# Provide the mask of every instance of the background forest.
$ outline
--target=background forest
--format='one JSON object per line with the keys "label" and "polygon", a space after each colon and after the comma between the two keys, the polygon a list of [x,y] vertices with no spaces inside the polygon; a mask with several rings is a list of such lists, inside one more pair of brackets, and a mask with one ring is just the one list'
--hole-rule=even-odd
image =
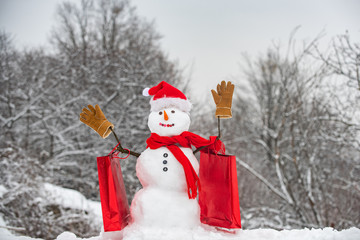
{"label": "background forest", "polygon": [[[13,46],[11,33],[0,32],[0,213],[8,226],[23,228],[29,236],[52,239],[65,230],[70,230],[80,237],[97,236],[101,227],[87,211],[55,204],[47,199],[44,182],[80,191],[86,198],[99,201],[96,156],[106,155],[117,143],[112,135],[105,141],[79,121],[79,112],[88,104],[99,104],[106,116],[114,125],[123,146],[139,152],[145,149],[145,141],[149,134],[147,119],[149,111],[149,99],[142,96],[142,90],[163,80],[172,84],[190,95],[192,82],[197,79],[186,78],[177,63],[170,60],[162,50],[159,42],[160,36],[152,25],[139,17],[129,1],[117,0],[82,1],[81,7],[65,2],[59,5],[57,15],[57,25],[53,28],[51,40],[53,50],[49,52],[42,49],[20,50]],[[318,47],[321,36],[315,36],[312,41],[299,44],[295,40],[296,27],[284,48],[274,44],[258,58],[244,57],[248,64],[242,67],[242,77],[229,79],[237,85],[233,103],[233,119],[222,121],[222,138],[229,153],[237,156],[238,179],[243,229],[266,227],[280,229],[330,226],[340,230],[355,226],[360,226],[360,42],[353,42],[349,34],[334,36],[326,50]],[[210,99],[195,102],[191,117],[192,125],[190,130],[205,137],[217,134],[216,120],[213,116],[215,106]],[[140,186],[135,174],[135,157],[121,161],[129,202]]]}

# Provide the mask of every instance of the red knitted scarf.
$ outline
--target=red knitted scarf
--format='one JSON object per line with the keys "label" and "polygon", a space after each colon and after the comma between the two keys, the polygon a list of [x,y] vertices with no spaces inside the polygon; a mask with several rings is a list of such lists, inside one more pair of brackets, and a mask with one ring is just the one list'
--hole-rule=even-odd
{"label": "red knitted scarf", "polygon": [[156,149],[162,147],[167,147],[169,150],[181,164],[183,167],[186,178],[189,199],[194,199],[197,195],[197,189],[201,190],[200,182],[198,177],[189,160],[186,156],[181,150],[178,145],[184,147],[191,148],[191,144],[197,148],[204,146],[209,146],[200,151],[204,151],[210,149],[214,151],[214,152],[218,152],[224,146],[220,140],[216,140],[216,136],[211,136],[209,140],[208,140],[188,131],[185,131],[179,135],[174,136],[170,137],[164,136],[160,136],[155,133],[151,133],[151,136],[146,140],[147,146],[151,149]]}

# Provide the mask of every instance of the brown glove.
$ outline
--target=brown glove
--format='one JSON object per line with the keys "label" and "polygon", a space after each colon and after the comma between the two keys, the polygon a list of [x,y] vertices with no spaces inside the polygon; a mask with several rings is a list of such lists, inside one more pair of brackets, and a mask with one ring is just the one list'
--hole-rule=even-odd
{"label": "brown glove", "polygon": [[215,115],[216,117],[225,118],[231,118],[232,116],[231,108],[232,104],[232,98],[234,90],[234,86],[229,80],[228,82],[222,81],[220,86],[220,84],[217,85],[217,93],[215,90],[211,90],[216,106],[216,110]]}
{"label": "brown glove", "polygon": [[80,114],[80,121],[84,123],[90,127],[94,130],[103,138],[104,138],[108,137],[111,132],[110,128],[114,129],[114,125],[110,122],[108,121],[98,105],[95,105],[95,109],[92,105],[88,105],[89,109],[85,108],[83,108],[81,113]]}

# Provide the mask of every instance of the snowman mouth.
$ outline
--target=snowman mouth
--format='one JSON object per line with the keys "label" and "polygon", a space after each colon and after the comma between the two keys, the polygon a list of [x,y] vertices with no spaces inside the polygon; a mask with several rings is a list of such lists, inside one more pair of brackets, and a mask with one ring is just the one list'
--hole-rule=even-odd
{"label": "snowman mouth", "polygon": [[172,127],[176,124],[172,123],[174,124],[167,124],[159,123],[160,126],[165,127]]}

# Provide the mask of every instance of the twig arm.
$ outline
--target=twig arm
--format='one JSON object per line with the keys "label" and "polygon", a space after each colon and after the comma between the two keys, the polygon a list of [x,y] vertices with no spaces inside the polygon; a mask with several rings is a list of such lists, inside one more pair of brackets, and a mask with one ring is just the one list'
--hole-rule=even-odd
{"label": "twig arm", "polygon": [[222,138],[221,137],[221,133],[220,124],[220,117],[218,117],[218,139]]}
{"label": "twig arm", "polygon": [[117,148],[118,151],[122,153],[130,153],[130,155],[132,155],[136,157],[139,157],[140,155],[139,153],[131,151],[131,150],[124,149],[121,144],[116,134],[112,128],[109,129],[112,131],[112,132],[115,138],[119,144],[119,146]]}
{"label": "twig arm", "polygon": [[[218,135],[216,139],[217,140],[219,140],[221,137],[220,120],[220,117],[218,117]],[[195,154],[205,148],[209,146],[210,145],[208,145],[200,147],[193,151],[193,154]]]}

